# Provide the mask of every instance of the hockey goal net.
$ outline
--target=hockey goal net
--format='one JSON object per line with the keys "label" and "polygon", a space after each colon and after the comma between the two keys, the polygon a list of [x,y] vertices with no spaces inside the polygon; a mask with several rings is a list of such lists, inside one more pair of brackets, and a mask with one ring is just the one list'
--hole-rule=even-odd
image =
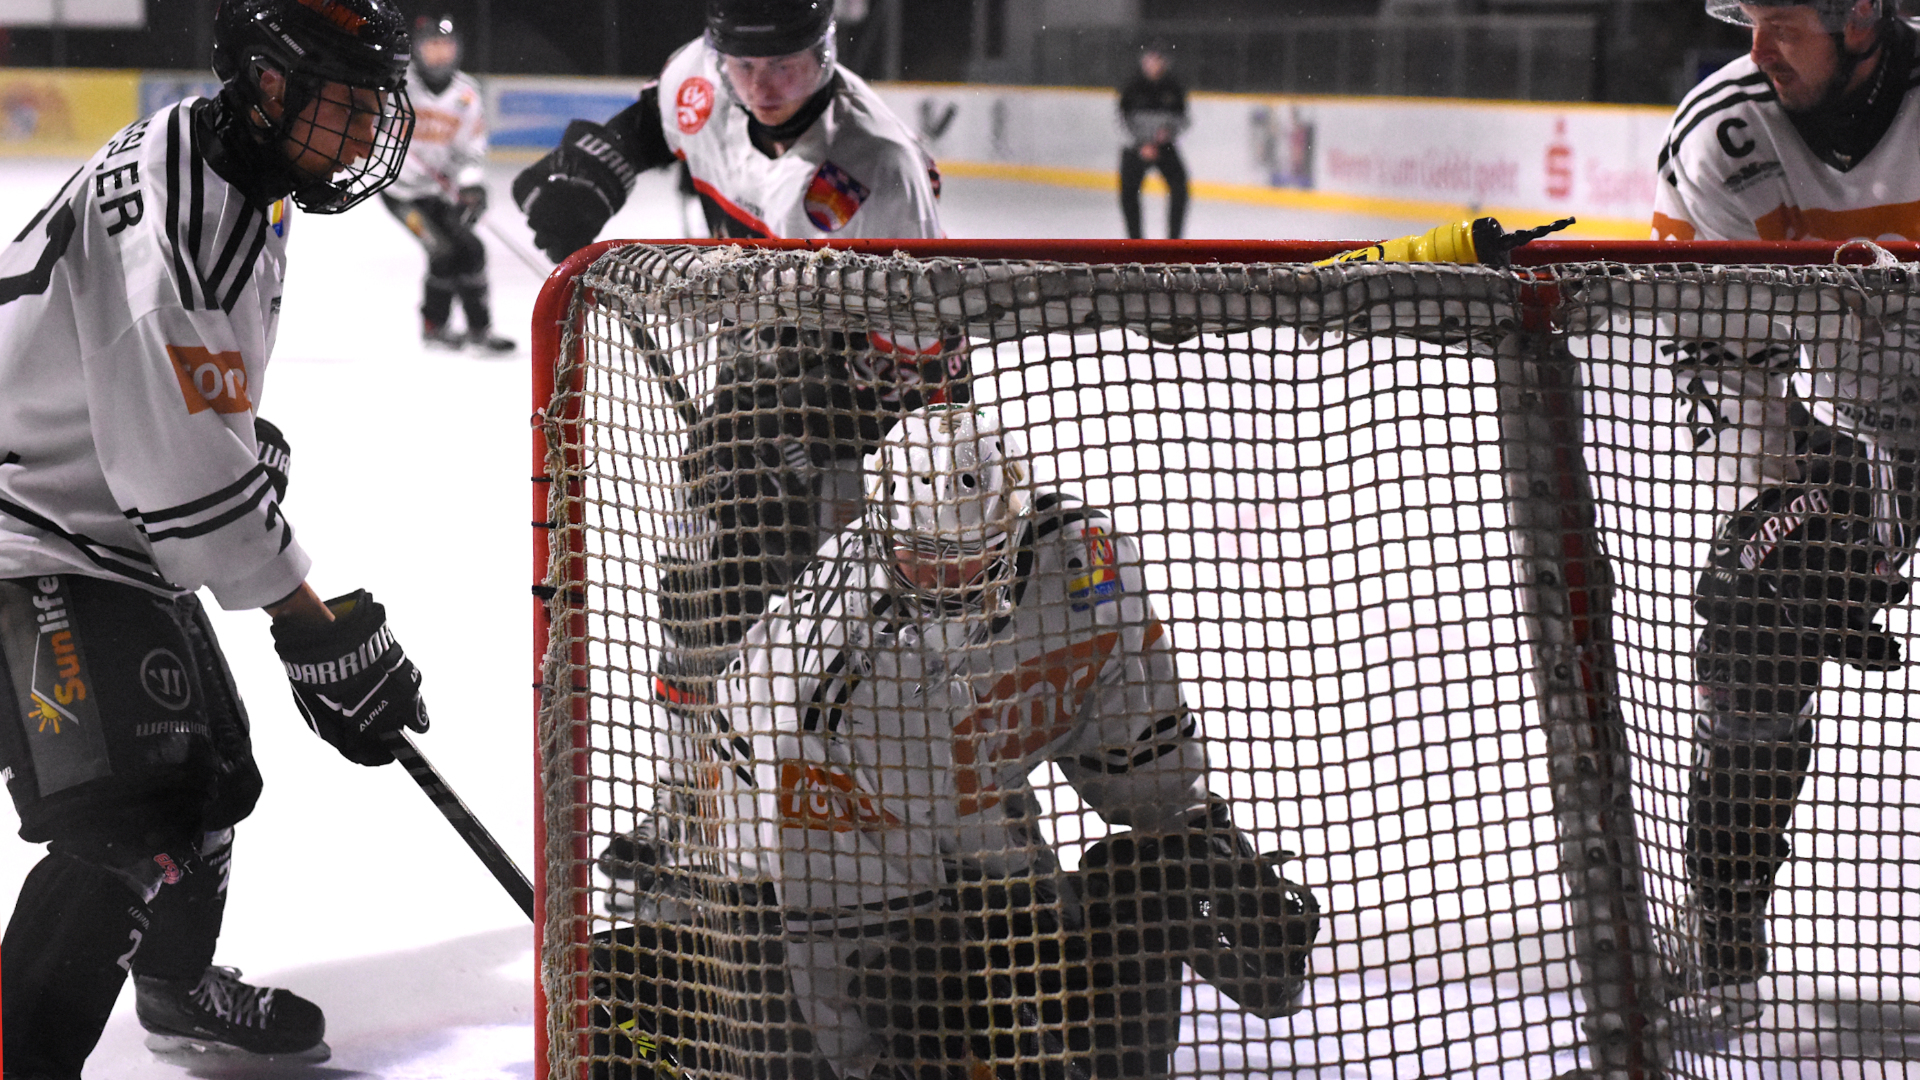
{"label": "hockey goal net", "polygon": [[[1263,1020],[1187,970],[1172,1072],[1209,1077],[1797,1075],[1803,1058],[1824,1075],[1901,1075],[1920,1044],[1920,879],[1908,671],[1825,662],[1811,716],[1816,746],[1767,911],[1771,961],[1738,1025],[1697,1005],[1702,931],[1686,840],[1698,743],[1696,582],[1718,529],[1753,496],[1725,454],[1754,420],[1688,394],[1712,345],[1773,346],[1780,364],[1884,362],[1920,341],[1914,279],[1882,252],[1825,245],[1531,244],[1510,269],[1424,264],[1310,264],[1350,245],[941,242],[829,249],[618,243],[590,247],[555,272],[535,317],[535,511],[541,821],[539,1067],[545,1077],[832,1077],[806,1046],[807,1009],[780,974],[779,898],[756,881],[725,802],[684,796],[730,728],[711,705],[676,702],[659,669],[673,646],[661,575],[691,559],[690,441],[728,367],[783,332],[835,343],[941,340],[966,360],[970,392],[1024,438],[1034,482],[1102,506],[1141,547],[1152,605],[1174,642],[1182,691],[1209,749],[1210,785],[1258,851],[1292,850],[1284,872],[1311,889],[1324,909],[1301,1008]],[[1112,827],[1087,809],[1055,765],[1036,764],[1041,832],[1065,872]],[[1074,1077],[1101,1073],[1055,1039],[1013,1040],[1002,1059],[912,1075]],[[644,824],[670,873],[609,876],[602,852]],[[1869,612],[1904,643],[1909,612],[1891,602]],[[1782,376],[1819,413],[1812,382]],[[1884,491],[1879,513],[1898,515],[1902,492]]]}

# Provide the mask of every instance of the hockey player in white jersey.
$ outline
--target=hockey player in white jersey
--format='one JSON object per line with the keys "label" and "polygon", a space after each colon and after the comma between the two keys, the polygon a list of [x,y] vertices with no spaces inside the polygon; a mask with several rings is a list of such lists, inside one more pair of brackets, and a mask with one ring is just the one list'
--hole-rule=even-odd
{"label": "hockey player in white jersey", "polygon": [[720,235],[747,238],[920,238],[941,236],[937,211],[938,173],[910,128],[896,117],[866,82],[834,60],[833,0],[707,0],[705,36],[679,49],[636,103],[602,125],[576,119],[567,128],[560,147],[516,177],[512,191],[541,247],[557,261],[592,241],[609,218],[623,206],[638,173],[684,160],[711,220],[722,224]]}
{"label": "hockey player in white jersey", "polygon": [[[1035,488],[1019,444],[990,411],[942,405],[911,413],[888,435],[872,461],[865,518],[823,545],[809,568],[744,636],[740,659],[719,683],[714,737],[701,741],[717,782],[714,849],[738,859],[730,880],[770,887],[769,916],[784,920],[785,975],[812,1045],[842,1080],[1043,1075],[1065,1077],[1165,1076],[1178,1038],[1183,963],[1251,1012],[1271,1019],[1299,1008],[1319,906],[1235,827],[1229,805],[1209,794],[1207,751],[1183,699],[1171,642],[1148,594],[1138,547],[1105,515],[1064,494]],[[1115,832],[1089,847],[1075,872],[1063,873],[1044,834],[1031,773],[1051,763]]]}
{"label": "hockey player in white jersey", "polygon": [[[684,162],[719,236],[811,238],[938,237],[937,171],[916,138],[864,81],[835,62],[833,0],[706,0],[706,35],[678,50],[637,102],[602,125],[578,119],[569,125],[560,147],[516,177],[512,191],[541,247],[557,260],[590,242],[625,200],[638,172]],[[877,333],[803,333],[792,327],[768,327],[724,341],[726,358],[694,427],[686,479],[700,533],[689,538],[661,581],[672,645],[660,658],[656,694],[670,707],[699,706],[745,628],[807,563],[816,544],[860,512],[860,462],[899,413],[927,403],[965,400],[966,357],[956,336],[892,337]],[[619,881],[645,879],[689,811],[670,808],[613,841],[600,865]]]}
{"label": "hockey player in white jersey", "polygon": [[[412,35],[413,57],[408,77],[409,95],[416,113],[415,129],[400,177],[381,195],[386,206],[419,241],[429,257],[420,309],[422,339],[429,345],[452,349],[467,347],[486,353],[510,352],[516,344],[493,329],[485,248],[474,227],[489,206],[482,168],[489,148],[484,103],[478,83],[459,70],[461,43],[450,16],[415,19]],[[449,323],[456,297],[464,315],[464,331],[455,332]]]}
{"label": "hockey player in white jersey", "polygon": [[412,120],[403,79],[409,50],[404,18],[385,0],[226,0],[215,15],[213,63],[221,93],[172,105],[123,129],[71,177],[0,254],[0,664],[0,758],[25,839],[50,846],[23,883],[0,949],[6,1075],[77,1080],[130,970],[140,1019],[155,1050],[226,1050],[313,1060],[327,1056],[321,1009],[288,991],[249,985],[212,960],[222,918],[233,827],[250,813],[262,783],[250,751],[248,720],[195,591],[207,587],[224,608],[264,608],[306,722],[353,761],[390,761],[380,737],[404,724],[425,730],[416,673],[365,591],[324,603],[306,581],[310,563],[282,511],[287,447],[256,412],[278,323],[292,204],[315,213],[339,213],[378,192],[399,170]]}
{"label": "hockey player in white jersey", "polygon": [[[1912,544],[1916,412],[1902,396],[1920,370],[1920,352],[1891,325],[1884,341],[1809,349],[1737,341],[1685,343],[1676,353],[1676,381],[1687,396],[1696,452],[1712,456],[1743,508],[1724,521],[1695,590],[1695,608],[1706,624],[1694,650],[1699,708],[1686,847],[1697,961],[1683,983],[1701,999],[1741,1002],[1768,968],[1766,913],[1776,877],[1790,854],[1787,836],[1795,802],[1808,773],[1816,734],[1812,706],[1827,659],[1882,671],[1901,664],[1898,644],[1878,623],[1879,612],[1908,593],[1902,568]],[[1653,228],[1655,239],[1920,239],[1920,93],[1920,37],[1888,0],[1707,0],[1709,14],[1752,28],[1752,51],[1705,80],[1680,104],[1661,155]],[[1726,1015],[1757,1018],[1757,1009],[1742,1007]]]}

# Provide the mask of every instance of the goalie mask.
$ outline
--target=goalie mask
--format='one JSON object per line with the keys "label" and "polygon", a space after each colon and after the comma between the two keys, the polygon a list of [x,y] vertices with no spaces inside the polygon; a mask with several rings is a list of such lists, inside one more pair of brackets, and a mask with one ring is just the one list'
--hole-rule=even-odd
{"label": "goalie mask", "polygon": [[1007,560],[1019,519],[1026,510],[1024,449],[990,411],[963,406],[942,405],[925,408],[901,418],[868,463],[868,529],[882,546],[897,579],[917,592],[953,594],[979,591],[999,572],[1010,572]]}
{"label": "goalie mask", "polygon": [[249,117],[256,139],[279,156],[290,175],[293,200],[305,211],[326,214],[342,212],[377,193],[398,178],[411,136],[414,116],[405,85],[411,47],[404,18],[389,0],[224,0],[215,16],[213,66],[236,116]]}

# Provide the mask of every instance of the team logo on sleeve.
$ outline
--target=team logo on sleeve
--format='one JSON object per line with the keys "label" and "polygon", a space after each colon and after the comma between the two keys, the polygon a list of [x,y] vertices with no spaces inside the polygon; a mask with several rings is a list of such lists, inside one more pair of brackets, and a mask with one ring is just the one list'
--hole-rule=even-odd
{"label": "team logo on sleeve", "polygon": [[1100,526],[1086,525],[1082,537],[1087,546],[1088,559],[1083,574],[1070,580],[1068,584],[1069,597],[1072,609],[1077,612],[1085,612],[1095,605],[1116,599],[1125,591],[1117,567],[1117,558],[1111,537]]}
{"label": "team logo on sleeve", "polygon": [[675,94],[675,120],[680,131],[686,135],[693,135],[700,131],[710,118],[715,102],[715,92],[712,84],[704,78],[696,76],[682,82]]}
{"label": "team logo on sleeve", "polygon": [[253,409],[248,390],[248,375],[240,352],[213,352],[203,347],[166,345],[166,349],[190,415],[210,410],[224,414],[247,412]]}
{"label": "team logo on sleeve", "polygon": [[831,161],[822,164],[812,178],[803,201],[805,211],[810,222],[818,229],[828,232],[837,231],[848,223],[871,193],[868,188]]}
{"label": "team logo on sleeve", "polygon": [[275,236],[283,239],[286,234],[286,212],[288,204],[288,200],[284,198],[276,201],[269,209],[268,216],[269,224]]}

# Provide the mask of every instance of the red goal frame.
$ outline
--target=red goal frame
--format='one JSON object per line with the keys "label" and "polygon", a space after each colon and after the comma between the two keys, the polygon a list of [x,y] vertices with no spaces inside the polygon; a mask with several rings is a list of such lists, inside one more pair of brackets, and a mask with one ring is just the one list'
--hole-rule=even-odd
{"label": "red goal frame", "polygon": [[[714,241],[672,240],[605,240],[580,249],[554,268],[540,291],[532,315],[531,429],[534,644],[534,708],[540,707],[543,662],[552,641],[547,601],[554,593],[545,583],[552,558],[578,552],[554,552],[551,538],[558,524],[548,520],[551,477],[547,471],[546,423],[568,424],[570,418],[545,415],[556,388],[555,376],[580,275],[607,250],[635,244],[739,246],[765,250],[831,249],[873,255],[903,254],[918,258],[1008,259],[1101,264],[1305,263],[1372,244],[1377,241],[1295,240],[1108,240],[1090,239],[782,240]],[[1513,251],[1512,263],[1520,268],[1578,263],[1753,265],[1873,264],[1876,253],[1864,243],[1825,241],[1694,241],[1540,240]],[[534,1026],[535,1076],[549,1080],[548,1003],[540,976],[548,893],[546,814],[536,735],[534,887],[536,963]],[[583,895],[592,855],[583,839],[584,820],[573,827],[576,895]],[[1875,242],[1902,262],[1920,261],[1920,242]],[[1574,563],[1586,558],[1569,533],[1567,584],[1582,580]],[[1552,293],[1544,289],[1529,305],[1532,314],[1543,319]],[[585,698],[576,696],[572,708],[584,719]],[[573,749],[584,753],[585,745],[577,735]]]}

